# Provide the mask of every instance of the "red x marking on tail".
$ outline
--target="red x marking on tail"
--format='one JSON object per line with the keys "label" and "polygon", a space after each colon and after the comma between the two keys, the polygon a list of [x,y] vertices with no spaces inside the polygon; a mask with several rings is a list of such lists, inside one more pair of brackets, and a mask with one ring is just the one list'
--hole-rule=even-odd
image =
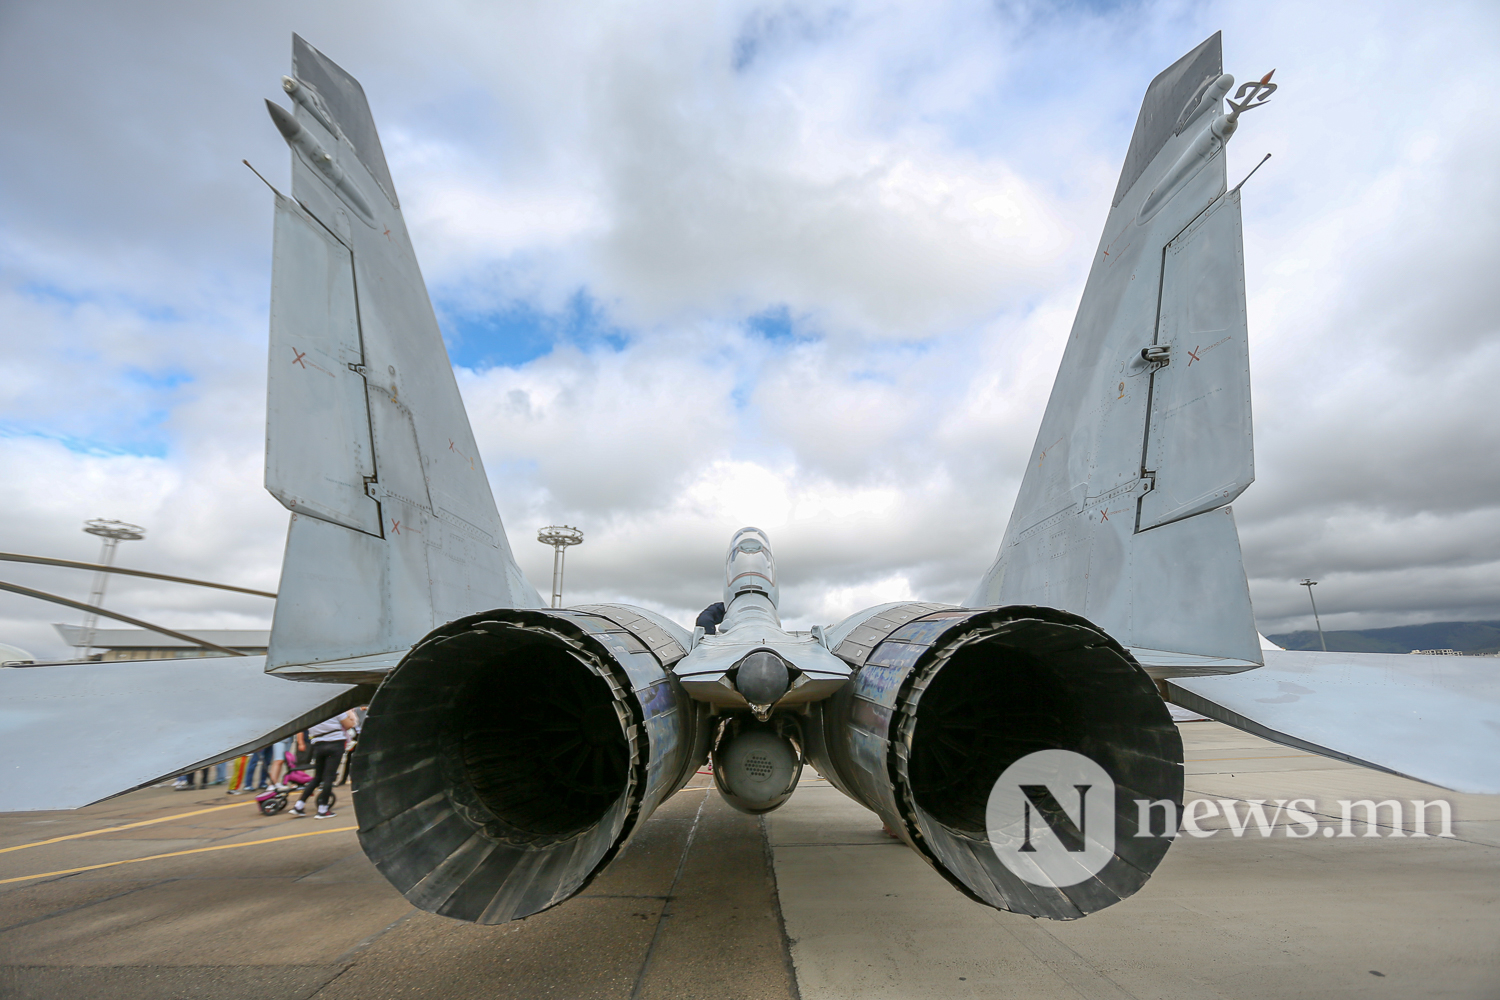
{"label": "red x marking on tail", "polygon": [[469,463],[472,472],[474,469],[474,464],[473,459],[465,455],[457,449],[454,441],[450,437],[449,442],[449,450],[463,458]]}
{"label": "red x marking on tail", "polygon": [[392,532],[395,534],[400,534],[400,524],[399,520],[392,519]]}
{"label": "red x marking on tail", "polygon": [[293,348],[295,356],[292,363],[299,365],[305,369],[307,368],[307,364],[304,362],[305,352],[300,352]]}
{"label": "red x marking on tail", "polygon": [[1190,367],[1193,362],[1196,361],[1201,360],[1196,352],[1201,350],[1201,346],[1195,346],[1193,350],[1188,352],[1190,359],[1188,366]]}

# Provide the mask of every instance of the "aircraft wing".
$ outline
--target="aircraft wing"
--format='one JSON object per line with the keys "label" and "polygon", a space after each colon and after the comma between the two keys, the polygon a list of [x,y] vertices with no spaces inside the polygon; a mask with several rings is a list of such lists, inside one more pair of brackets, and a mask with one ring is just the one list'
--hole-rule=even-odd
{"label": "aircraft wing", "polygon": [[[70,809],[87,805],[266,745],[366,701],[370,689],[348,685],[290,683],[265,673],[264,655],[144,661],[77,663],[0,670],[0,745],[5,751],[0,769],[0,802],[6,810]],[[56,751],[60,744],[67,747],[60,766]]]}
{"label": "aircraft wing", "polygon": [[1490,658],[1267,650],[1263,667],[1230,676],[1178,677],[1166,682],[1171,702],[1268,739],[1463,792],[1500,793],[1500,664]]}

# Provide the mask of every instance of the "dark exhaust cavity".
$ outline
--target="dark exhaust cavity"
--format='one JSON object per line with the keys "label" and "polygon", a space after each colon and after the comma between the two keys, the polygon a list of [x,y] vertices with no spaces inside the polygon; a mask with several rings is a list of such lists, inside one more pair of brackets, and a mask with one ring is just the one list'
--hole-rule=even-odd
{"label": "dark exhaust cavity", "polygon": [[488,809],[511,837],[568,839],[597,826],[631,781],[630,718],[620,719],[617,693],[606,680],[562,646],[532,642],[512,649],[515,661],[473,681],[462,706],[459,741],[462,762],[480,804]]}
{"label": "dark exhaust cavity", "polygon": [[462,619],[433,632],[413,649],[376,692],[353,764],[354,797],[362,845],[377,867],[414,905],[445,916],[495,924],[536,913],[577,893],[604,868],[657,805],[684,784],[706,756],[708,731],[697,705],[686,698],[667,668],[681,644],[625,608],[584,611],[499,610]]}
{"label": "dark exhaust cavity", "polygon": [[[849,685],[822,706],[807,729],[808,755],[820,772],[883,819],[947,878],[971,897],[998,908],[1058,919],[1074,919],[1114,903],[1141,888],[1172,842],[1160,835],[1137,836],[1141,799],[1155,804],[1159,834],[1166,800],[1180,813],[1183,785],[1181,739],[1152,681],[1124,648],[1079,616],[1045,608],[1013,607],[982,611],[911,606],[883,612],[851,633],[863,647],[835,649],[860,667]],[[1008,768],[1034,753],[1061,750],[1083,756],[1100,768],[1115,788],[1104,819],[1113,822],[1101,869],[1070,884],[1038,884],[1001,860],[1008,848],[990,843],[986,809]],[[1070,821],[1084,822],[1083,796],[1108,794],[1101,781],[1079,779],[1087,790],[1058,797],[1037,783],[1016,786],[1036,798],[1035,829],[1041,832],[1046,812],[1065,850],[1083,850]]]}

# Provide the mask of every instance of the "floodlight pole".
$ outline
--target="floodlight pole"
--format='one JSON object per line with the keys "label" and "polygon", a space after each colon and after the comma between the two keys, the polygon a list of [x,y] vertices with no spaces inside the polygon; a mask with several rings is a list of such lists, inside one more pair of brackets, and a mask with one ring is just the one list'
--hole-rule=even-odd
{"label": "floodlight pole", "polygon": [[[146,532],[143,527],[114,520],[92,519],[85,523],[83,530],[87,533],[104,538],[98,562],[104,567],[111,566],[120,540],[141,540]],[[93,641],[99,616],[91,613],[86,619],[83,627],[82,644],[84,648],[82,659],[87,660],[91,654]],[[108,572],[102,570],[96,574],[88,603],[96,607],[101,606],[109,576]]]}
{"label": "floodlight pole", "polygon": [[551,604],[551,608],[561,608],[562,590],[565,549],[570,546],[580,544],[584,539],[581,530],[570,526],[549,526],[541,529],[538,534],[538,541],[554,547],[554,565]]}
{"label": "floodlight pole", "polygon": [[1320,640],[1322,651],[1327,652],[1326,640],[1321,625],[1313,595],[1312,587],[1317,585],[1317,581],[1313,581],[1309,579],[1305,579],[1299,584],[1307,588],[1309,597],[1314,615]]}

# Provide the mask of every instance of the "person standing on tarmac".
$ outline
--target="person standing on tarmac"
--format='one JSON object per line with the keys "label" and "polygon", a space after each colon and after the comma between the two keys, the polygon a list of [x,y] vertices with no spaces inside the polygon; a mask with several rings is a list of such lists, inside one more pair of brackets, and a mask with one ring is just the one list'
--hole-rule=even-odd
{"label": "person standing on tarmac", "polygon": [[351,711],[318,724],[308,729],[308,737],[311,742],[314,777],[303,790],[301,798],[293,805],[292,816],[297,819],[305,816],[305,804],[316,786],[318,790],[316,820],[334,816],[331,806],[333,796],[332,787],[339,763],[347,747],[352,743],[358,720],[355,712]]}

